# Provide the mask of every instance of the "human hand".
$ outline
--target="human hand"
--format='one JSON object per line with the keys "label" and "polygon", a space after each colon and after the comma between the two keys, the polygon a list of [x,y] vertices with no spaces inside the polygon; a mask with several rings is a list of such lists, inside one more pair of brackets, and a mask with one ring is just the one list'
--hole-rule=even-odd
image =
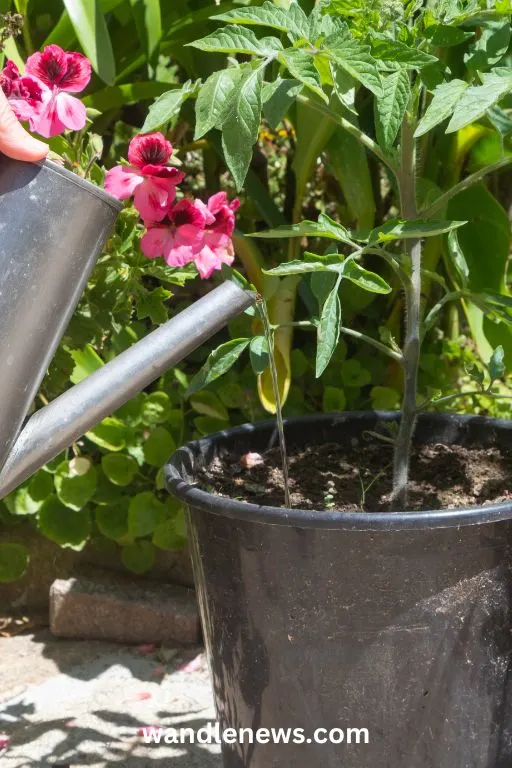
{"label": "human hand", "polygon": [[46,144],[34,138],[24,129],[15,116],[9,103],[1,88],[0,89],[0,152],[14,159],[29,161],[37,161],[46,157],[49,148]]}

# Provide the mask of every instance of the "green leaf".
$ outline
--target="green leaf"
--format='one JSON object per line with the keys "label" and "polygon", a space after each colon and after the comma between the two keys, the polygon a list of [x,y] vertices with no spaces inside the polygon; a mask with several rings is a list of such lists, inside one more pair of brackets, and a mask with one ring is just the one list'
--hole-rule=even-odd
{"label": "green leaf", "polygon": [[222,130],[222,144],[226,162],[233,176],[238,191],[242,188],[252,157],[254,145],[257,141],[261,117],[263,76],[264,68],[259,66],[257,69],[248,69],[242,73],[231,96],[231,108],[228,116],[223,123]]}
{"label": "green leaf", "polygon": [[343,264],[343,268],[342,277],[349,280],[365,290],[374,293],[383,294],[387,294],[391,292],[391,286],[385,280],[375,273],[367,270],[362,267],[355,261],[349,258]]}
{"label": "green leaf", "polygon": [[298,3],[291,3],[288,8],[281,8],[266,0],[262,6],[236,9],[211,17],[214,19],[239,24],[269,27],[287,33],[291,39],[308,37],[309,28],[308,19]]}
{"label": "green leaf", "polygon": [[372,409],[379,410],[398,410],[400,407],[400,393],[392,388],[379,386],[376,386],[371,389],[370,394]]}
{"label": "green leaf", "polygon": [[149,133],[157,130],[168,123],[179,114],[183,103],[195,92],[196,86],[190,79],[179,89],[173,89],[159,96],[151,106],[142,128],[142,133]]}
{"label": "green leaf", "polygon": [[215,72],[209,76],[200,89],[196,102],[196,113],[195,140],[199,139],[213,128],[220,128],[228,116],[231,108],[231,97],[241,74],[240,69],[233,67]]}
{"label": "green leaf", "polygon": [[163,427],[159,426],[154,429],[145,441],[143,445],[144,458],[147,463],[158,468],[162,467],[169,459],[176,448],[175,442],[169,431]]}
{"label": "green leaf", "polygon": [[78,473],[73,464],[73,461],[63,461],[54,476],[55,489],[59,500],[67,507],[76,511],[82,510],[92,498],[95,492],[97,483],[97,476],[95,467],[87,460],[88,465],[86,471],[82,473],[81,468]]}
{"label": "green leaf", "polygon": [[372,228],[374,224],[376,207],[374,193],[367,155],[365,150],[354,137],[342,128],[338,128],[327,145],[327,155],[328,165],[339,184],[349,208],[351,217],[356,221],[356,225],[361,228]]}
{"label": "green leaf", "polygon": [[326,51],[334,61],[356,80],[362,84],[376,96],[380,97],[382,93],[382,88],[380,75],[378,69],[377,63],[371,54],[369,46],[351,38],[348,38],[343,41],[343,46],[338,48],[327,47],[331,41],[325,40]]}
{"label": "green leaf", "polygon": [[27,487],[28,492],[34,501],[43,501],[54,491],[54,483],[52,475],[44,470],[39,470],[30,480]]}
{"label": "green leaf", "polygon": [[152,534],[158,525],[166,519],[166,509],[164,504],[150,491],[145,491],[138,494],[132,498],[129,504],[128,515],[128,526],[129,534],[137,538],[146,536]]}
{"label": "green leaf", "polygon": [[155,557],[154,552],[154,548],[151,542],[142,540],[123,547],[121,554],[121,560],[127,569],[137,574],[143,574],[150,570],[153,566]]}
{"label": "green leaf", "polygon": [[374,58],[379,60],[395,62],[403,67],[419,70],[430,64],[436,63],[439,60],[434,56],[423,51],[418,48],[412,48],[398,40],[391,40],[387,38],[377,39],[372,40],[371,53]]}
{"label": "green leaf", "polygon": [[177,519],[169,519],[159,525],[155,530],[152,539],[154,546],[164,550],[173,551],[183,549],[187,541],[187,537],[182,534],[181,530],[181,526],[177,525]]}
{"label": "green leaf", "polygon": [[322,408],[325,413],[344,411],[346,407],[346,396],[344,390],[339,388],[333,387],[328,385],[324,388],[322,404]]}
{"label": "green leaf", "polygon": [[144,424],[148,426],[165,423],[169,418],[172,409],[172,405],[169,397],[166,392],[156,391],[147,396],[143,402],[141,410],[141,419]]}
{"label": "green leaf", "polygon": [[135,20],[140,42],[149,62],[157,50],[162,36],[162,20],[161,15],[160,0],[130,0],[132,11]]}
{"label": "green leaf", "polygon": [[29,563],[29,552],[26,547],[19,544],[7,542],[0,542],[0,583],[7,583],[15,581],[21,578],[27,570]]}
{"label": "green leaf", "polygon": [[453,115],[445,132],[451,133],[459,130],[484,116],[487,110],[493,106],[506,94],[512,90],[512,74],[502,76],[493,72],[482,75],[482,85],[468,87],[457,104]]}
{"label": "green leaf", "polygon": [[11,513],[17,516],[25,516],[37,514],[45,498],[47,498],[53,491],[53,483],[51,475],[44,473],[49,479],[51,483],[51,487],[49,493],[42,499],[37,500],[32,497],[29,491],[28,487],[22,487],[13,493],[14,498]]}
{"label": "green leaf", "polygon": [[382,79],[382,96],[374,101],[376,130],[378,142],[382,147],[387,148],[392,146],[400,129],[410,96],[409,74],[402,68]]}
{"label": "green leaf", "polygon": [[194,419],[194,425],[201,436],[202,435],[208,435],[225,429],[229,426],[229,422],[223,421],[206,416],[199,416]]}
{"label": "green leaf", "polygon": [[101,533],[108,538],[118,542],[124,539],[129,535],[128,526],[128,515],[129,499],[124,497],[117,502],[104,506],[100,506],[96,507],[95,517],[97,526]]}
{"label": "green leaf", "polygon": [[[247,236],[262,239],[270,239],[304,237],[318,237],[336,240],[343,243],[353,244],[350,238],[350,233],[342,226],[338,224],[325,215],[321,214],[317,222],[306,220],[298,224],[288,225],[284,225],[277,228],[253,233]],[[274,273],[271,269],[268,273]]]}
{"label": "green leaf", "polygon": [[408,239],[417,239],[442,234],[465,225],[466,221],[454,221],[432,220],[424,221],[419,219],[407,221],[391,220],[371,231],[369,238],[369,243],[384,242],[395,240]]}
{"label": "green leaf", "polygon": [[102,457],[101,464],[103,470],[107,478],[114,484],[118,486],[126,486],[130,484],[138,471],[138,466],[136,461],[130,456],[118,453],[111,453]]}
{"label": "green leaf", "polygon": [[451,265],[454,270],[458,282],[463,286],[467,285],[469,274],[469,269],[462,249],[459,244],[457,230],[452,230],[449,234],[447,239],[448,251],[450,257]]}
{"label": "green leaf", "polygon": [[187,391],[187,397],[198,391],[228,371],[238,359],[243,352],[250,345],[250,339],[237,338],[229,341],[221,345],[210,354],[205,364],[192,380]]}
{"label": "green leaf", "polygon": [[253,371],[256,375],[260,375],[268,368],[270,359],[270,352],[267,338],[261,335],[253,338],[250,344],[250,359]]}
{"label": "green leaf", "polygon": [[136,297],[136,313],[139,320],[149,317],[154,324],[160,325],[164,323],[168,320],[168,310],[165,303],[170,296],[172,296],[172,292],[167,290],[160,285],[150,291],[147,290],[141,286],[138,291]]}
{"label": "green leaf", "polygon": [[503,377],[506,371],[506,367],[504,363],[504,349],[500,344],[493,352],[488,364],[489,374],[492,382]]}
{"label": "green leaf", "polygon": [[414,136],[418,138],[449,117],[452,113],[468,87],[468,84],[461,80],[455,79],[447,83],[443,83],[437,86],[434,91],[432,100],[416,129]]}
{"label": "green leaf", "polygon": [[295,261],[284,262],[280,265],[270,270],[264,270],[264,274],[268,275],[283,276],[322,272],[329,272],[329,266],[319,261],[309,261],[293,260]]}
{"label": "green leaf", "polygon": [[124,423],[116,418],[108,417],[92,430],[86,433],[86,437],[95,444],[110,451],[118,451],[124,448],[126,444],[126,433]]}
{"label": "green leaf", "polygon": [[199,40],[186,44],[203,51],[212,52],[218,52],[231,54],[240,53],[248,55],[253,55],[265,57],[275,57],[278,51],[282,50],[282,46],[279,39],[271,37],[262,38],[260,41],[252,31],[242,26],[234,25],[219,29],[207,36]]}
{"label": "green leaf", "polygon": [[336,281],[335,285],[327,297],[323,305],[317,330],[316,377],[319,378],[325,370],[330,361],[339,340],[341,323],[341,306],[338,293],[339,287],[341,280],[341,275]]}
{"label": "green leaf", "polygon": [[510,19],[488,21],[480,27],[478,37],[470,48],[470,53],[465,58],[465,63],[469,70],[476,71],[483,71],[495,64],[506,54],[510,43],[511,32],[510,27]]}
{"label": "green leaf", "polygon": [[303,84],[321,98],[324,102],[328,103],[328,98],[322,89],[318,72],[314,63],[314,54],[308,50],[292,48],[284,51],[279,55],[279,60],[288,70],[292,76]]}
{"label": "green leaf", "polygon": [[71,355],[75,364],[74,369],[70,377],[71,383],[76,384],[83,380],[104,365],[103,361],[99,356],[91,345],[87,344],[82,350],[72,350]]}
{"label": "green leaf", "polygon": [[105,18],[99,0],[63,0],[64,4],[85,54],[91,62],[93,68],[102,80],[111,86],[115,79],[115,60],[111,42]]}
{"label": "green leaf", "polygon": [[263,87],[262,96],[264,115],[272,129],[276,129],[278,125],[286,116],[290,107],[304,86],[297,80],[279,78],[272,83],[265,83]]}
{"label": "green leaf", "polygon": [[370,372],[362,366],[358,359],[353,358],[343,362],[341,369],[341,378],[346,387],[360,388],[370,383],[372,378]]}
{"label": "green leaf", "polygon": [[40,510],[38,518],[39,528],[43,535],[61,546],[79,550],[83,549],[91,532],[91,523],[89,511],[85,509],[74,511],[63,505],[56,496],[50,496],[43,504]]}
{"label": "green leaf", "polygon": [[221,420],[229,420],[228,412],[225,406],[216,394],[207,390],[203,390],[192,395],[190,399],[190,405],[197,413]]}
{"label": "green leaf", "polygon": [[429,26],[425,31],[425,35],[434,47],[452,47],[460,44],[473,37],[475,33],[470,31],[465,31],[459,28],[453,26],[442,24]]}

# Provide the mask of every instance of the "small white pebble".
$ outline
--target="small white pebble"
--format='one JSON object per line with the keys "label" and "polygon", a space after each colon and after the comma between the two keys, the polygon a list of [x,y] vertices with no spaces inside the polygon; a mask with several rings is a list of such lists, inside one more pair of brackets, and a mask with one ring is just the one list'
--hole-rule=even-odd
{"label": "small white pebble", "polygon": [[250,452],[240,457],[240,464],[246,469],[250,469],[264,464],[264,460],[262,456],[258,453],[254,452]]}

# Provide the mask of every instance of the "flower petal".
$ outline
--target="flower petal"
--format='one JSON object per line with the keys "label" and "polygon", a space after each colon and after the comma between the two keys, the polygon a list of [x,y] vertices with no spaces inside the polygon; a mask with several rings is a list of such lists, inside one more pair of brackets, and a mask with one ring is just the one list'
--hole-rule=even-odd
{"label": "flower petal", "polygon": [[162,256],[169,240],[170,236],[170,232],[168,228],[160,226],[153,227],[149,227],[146,233],[141,239],[140,245],[143,254],[149,258],[156,258]]}
{"label": "flower petal", "polygon": [[80,92],[88,85],[91,75],[91,65],[88,59],[82,54],[74,52],[65,52],[60,46],[53,44],[48,46],[41,52],[34,53],[27,59],[26,72],[37,77],[48,86],[53,89],[59,89],[71,92]]}
{"label": "flower petal", "polygon": [[169,180],[176,185],[180,183],[185,178],[185,174],[177,168],[173,166],[166,166],[151,164],[147,164],[141,167],[141,171],[144,175],[156,177]]}
{"label": "flower petal", "polygon": [[130,163],[140,168],[146,165],[166,165],[171,156],[173,151],[172,144],[159,132],[154,133],[139,135],[133,138],[130,143],[128,153],[128,158]]}
{"label": "flower petal", "polygon": [[63,92],[57,94],[55,99],[56,103],[56,112],[61,123],[68,129],[77,131],[82,129],[86,125],[87,118],[85,105],[78,99]]}
{"label": "flower petal", "polygon": [[133,196],[137,187],[143,183],[143,177],[139,174],[138,170],[131,167],[121,166],[116,166],[107,172],[104,185],[105,190],[115,197],[121,200],[126,199]]}
{"label": "flower petal", "polygon": [[176,190],[173,184],[164,184],[156,183],[150,178],[146,177],[140,185],[136,189],[134,197],[134,204],[144,221],[158,222],[163,220],[167,214],[170,206],[175,198]]}

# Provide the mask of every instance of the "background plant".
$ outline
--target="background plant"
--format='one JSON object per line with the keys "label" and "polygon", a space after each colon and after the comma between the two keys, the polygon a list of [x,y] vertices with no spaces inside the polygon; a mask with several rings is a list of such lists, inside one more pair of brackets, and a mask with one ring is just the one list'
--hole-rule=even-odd
{"label": "background plant", "polygon": [[[312,220],[324,213],[347,229],[367,230],[397,216],[397,188],[385,165],[353,135],[353,129],[317,111],[322,99],[305,85],[298,100],[288,86],[296,78],[275,60],[267,67],[265,80],[273,85],[280,73],[277,90],[262,85],[262,113],[254,116],[256,138],[241,196],[235,264],[266,298],[275,332],[277,363],[285,415],[352,409],[397,408],[401,399],[402,373],[399,362],[343,331],[321,378],[316,378],[318,329],[330,274],[271,276],[265,272],[308,251],[322,254],[326,242],[315,237],[251,240],[241,234]],[[167,94],[153,106],[148,129],[165,131],[187,176],[187,193],[207,197],[220,188],[234,191],[234,180],[225,163],[221,132],[213,126],[201,137],[195,114],[221,68],[247,70],[248,54],[204,51],[184,45],[225,27],[226,22],[209,18],[234,9],[261,9],[262,2],[216,4],[210,0],[141,4],[108,0],[83,5],[99,14],[96,32],[68,12],[62,0],[33,0],[19,5],[0,0],[0,12],[20,9],[26,20],[22,37],[7,42],[7,56],[21,63],[29,53],[53,41],[70,50],[83,50],[93,62],[94,75],[84,98],[91,124],[82,134],[51,140],[52,146],[74,170],[102,184],[104,171],[126,156],[128,141],[143,128],[152,99]],[[453,235],[436,235],[425,239],[423,301],[429,319],[420,357],[419,383],[420,401],[468,392],[467,396],[428,407],[509,417],[509,402],[479,391],[490,383],[488,365],[494,348],[503,346],[505,366],[510,367],[509,310],[493,300],[493,294],[507,295],[511,175],[505,163],[510,154],[509,95],[502,97],[498,131],[489,113],[446,135],[444,123],[418,139],[421,173],[418,185],[419,198],[427,203],[468,175],[486,169],[482,182],[454,198],[436,217],[470,222]],[[81,536],[55,535],[62,545],[80,548],[89,542],[120,558],[133,540],[132,556],[124,559],[139,571],[149,566],[154,554],[152,538],[158,524],[176,520],[171,546],[183,543],[181,512],[172,508],[162,487],[160,468],[145,458],[145,444],[156,430],[162,456],[174,444],[233,425],[262,418],[275,407],[267,368],[260,370],[257,388],[249,354],[251,338],[262,336],[259,318],[246,314],[231,323],[218,341],[250,340],[234,365],[222,376],[187,395],[187,389],[213,348],[208,344],[136,399],[97,429],[113,438],[101,445],[91,433],[59,458],[63,475],[93,467],[97,488],[78,511],[67,505],[68,497],[56,488],[55,465],[45,468],[30,489],[38,497],[37,483],[48,496],[33,499],[26,483],[0,506],[1,526],[13,530],[28,519],[45,532],[42,504],[54,495],[71,515],[85,521]],[[126,208],[96,270],[34,405],[39,407],[199,297],[209,287],[193,278],[193,269],[174,270],[147,260],[140,253],[136,211]],[[442,63],[420,68],[421,79],[434,88],[446,69],[468,83],[471,56],[501,57],[489,66],[509,66],[509,18],[502,3],[481,15],[477,4],[464,6],[469,15],[462,20],[458,3],[418,6],[435,34],[421,46]],[[403,292],[392,270],[382,273],[392,292],[374,294],[343,278],[338,292],[342,313],[341,327],[389,345],[402,338]],[[383,16],[381,5],[337,2],[329,9],[351,25],[351,34],[363,44],[372,30],[415,48],[403,35],[403,19],[415,4],[387,4],[391,18]],[[354,90],[347,89],[345,120],[377,139],[372,91],[354,78]],[[149,516],[155,529],[142,536],[137,528],[127,531],[127,507],[140,493],[148,493],[166,509]],[[106,474],[101,460],[110,453],[127,459],[125,480],[135,459],[138,471],[127,485],[116,485]],[[28,553],[19,551],[15,566],[0,553],[0,577],[6,580],[22,573]],[[257,39],[274,35],[284,47],[293,47],[283,30],[250,25]],[[157,421],[141,413],[148,398],[165,404]],[[393,74],[396,64],[373,53],[381,79]],[[381,276],[379,256],[366,253],[361,266]],[[460,305],[443,299],[461,289],[472,292]],[[290,15],[310,14],[315,3],[301,1]],[[311,75],[328,95],[332,88],[314,66]],[[493,389],[510,395],[506,379],[494,381]],[[144,13],[146,32],[135,14],[143,6],[157,11]],[[151,51],[141,39],[159,40]],[[112,505],[117,511],[106,521],[105,511]],[[114,69],[104,67],[113,51]],[[104,45],[105,28],[111,43]]]}

